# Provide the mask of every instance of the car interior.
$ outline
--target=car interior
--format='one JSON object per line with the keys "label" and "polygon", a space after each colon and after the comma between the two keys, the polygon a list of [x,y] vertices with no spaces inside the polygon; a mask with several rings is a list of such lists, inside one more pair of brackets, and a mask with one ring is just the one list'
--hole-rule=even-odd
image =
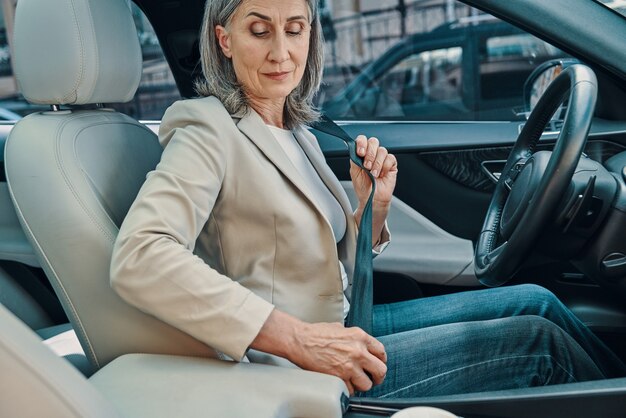
{"label": "car interior", "polygon": [[[0,148],[4,148],[0,184],[0,364],[0,416],[98,417],[217,416],[258,417],[385,417],[414,406],[435,406],[464,417],[621,417],[626,409],[626,378],[522,389],[409,399],[350,398],[343,382],[336,377],[295,369],[229,361],[218,352],[173,327],[128,305],[109,286],[109,265],[116,234],[147,173],[155,167],[162,153],[152,124],[140,122],[106,104],[132,101],[142,73],[142,54],[127,0],[75,0],[62,2],[19,0],[15,17],[13,65],[23,96],[30,102],[51,107],[12,123],[0,124]],[[464,1],[546,39],[577,59],[550,63],[568,76],[545,90],[559,99],[539,101],[538,110],[525,121],[502,122],[414,123],[355,121],[340,123],[352,135],[366,131],[396,154],[405,180],[398,183],[389,217],[393,246],[375,259],[375,304],[457,292],[489,285],[536,283],[551,290],[622,358],[626,360],[626,183],[626,56],[620,41],[626,34],[624,18],[584,0],[576,0],[577,14],[605,23],[592,30],[562,16],[564,1],[527,0],[523,8],[493,0]],[[192,82],[199,73],[197,46],[204,1],[136,0],[137,4],[152,22],[182,97],[194,97]],[[524,196],[525,207],[538,207],[530,214],[510,209],[506,220],[515,225],[498,248],[484,232],[494,212],[506,206],[506,181],[526,152],[552,150],[536,180],[541,185],[542,206]],[[335,138],[316,132],[327,161],[354,202],[348,171],[347,151]],[[570,99],[567,115],[559,132],[544,129],[564,97],[576,97],[582,76],[589,85],[597,82],[597,92],[586,92],[580,108]],[[567,164],[569,176],[560,177],[546,167],[552,156],[559,169]],[[528,92],[540,78],[550,64],[527,80]],[[584,40],[579,46],[571,41],[572,35]],[[527,237],[515,229],[521,223]],[[561,21],[560,29],[546,22]]]}

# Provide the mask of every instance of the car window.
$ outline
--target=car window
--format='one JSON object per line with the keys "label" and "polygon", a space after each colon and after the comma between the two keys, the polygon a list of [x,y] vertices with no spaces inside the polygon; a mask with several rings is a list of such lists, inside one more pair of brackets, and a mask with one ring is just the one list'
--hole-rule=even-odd
{"label": "car window", "polygon": [[390,70],[381,76],[379,83],[388,96],[392,97],[406,108],[414,104],[460,100],[461,82],[459,75],[463,48],[457,47],[446,48],[426,51],[411,55],[398,63]]}
{"label": "car window", "polygon": [[[563,58],[568,56],[555,47],[527,33],[499,34],[495,30],[477,38],[479,55],[479,77],[478,81],[479,91],[477,103],[477,119],[488,120],[510,120],[523,109],[523,92],[526,81],[533,70],[546,61],[557,58]],[[510,30],[518,31],[511,26]]]}
{"label": "car window", "polygon": [[377,117],[397,117],[401,118],[412,117],[418,118],[434,106],[444,105],[453,106],[461,101],[461,69],[462,47],[451,47],[420,52],[404,58],[390,69],[383,72],[381,76],[377,78],[363,91],[350,110],[353,116],[366,118],[373,115]]}
{"label": "car window", "polygon": [[[135,97],[129,103],[106,104],[138,119],[149,120],[155,119],[160,120],[166,108],[180,97],[177,87],[153,29],[146,17],[136,5],[132,3],[133,15],[137,29],[143,57],[143,71],[141,81]],[[29,104],[21,95],[13,73],[11,59],[11,44],[13,21],[15,10],[15,2],[5,2],[4,7],[0,8],[0,121],[14,121],[36,111],[48,110],[50,106]]]}
{"label": "car window", "polygon": [[354,2],[322,0],[323,17],[322,21],[327,45],[327,55],[323,88],[317,98],[317,102],[328,115],[336,119],[359,120],[516,120],[523,107],[524,83],[532,71],[546,60],[565,57],[565,53],[545,42],[511,25],[457,1],[445,0],[409,3],[399,0],[365,0]]}
{"label": "car window", "polygon": [[147,18],[135,4],[131,3],[134,18],[142,51],[143,65],[142,77],[134,99],[128,103],[108,104],[119,111],[140,120],[160,120],[166,110],[172,103],[180,98],[180,94],[155,32]]}

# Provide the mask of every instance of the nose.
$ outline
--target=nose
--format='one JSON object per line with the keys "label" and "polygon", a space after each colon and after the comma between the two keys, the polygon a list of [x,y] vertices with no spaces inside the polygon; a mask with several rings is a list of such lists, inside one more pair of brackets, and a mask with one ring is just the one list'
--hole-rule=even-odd
{"label": "nose", "polygon": [[288,44],[285,33],[278,33],[273,39],[271,47],[268,58],[271,62],[282,63],[288,60],[290,55],[289,53]]}

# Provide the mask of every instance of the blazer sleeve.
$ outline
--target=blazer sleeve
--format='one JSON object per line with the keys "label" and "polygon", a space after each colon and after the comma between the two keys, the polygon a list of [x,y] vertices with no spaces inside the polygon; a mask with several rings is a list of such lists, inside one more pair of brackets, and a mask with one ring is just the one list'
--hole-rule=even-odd
{"label": "blazer sleeve", "polygon": [[160,162],[154,171],[150,172],[122,225],[114,247],[111,266],[111,286],[127,302],[185,332],[237,360],[241,360],[273,309],[273,305],[227,277],[219,273],[193,253],[195,242],[208,220],[220,190],[229,156],[228,142],[219,126],[232,123],[232,119],[222,106],[209,106],[211,102],[196,100],[189,100],[176,103],[167,110],[162,121],[159,138],[165,148]]}

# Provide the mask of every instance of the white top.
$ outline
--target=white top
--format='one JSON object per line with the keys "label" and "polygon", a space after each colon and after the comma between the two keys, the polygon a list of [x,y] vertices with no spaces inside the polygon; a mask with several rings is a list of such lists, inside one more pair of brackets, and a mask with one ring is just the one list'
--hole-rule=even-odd
{"label": "white top", "polygon": [[[346,217],[338,201],[324,183],[296,139],[291,131],[267,125],[270,130],[303,179],[309,191],[313,196],[322,213],[331,226],[336,242],[338,242],[344,237],[346,230]],[[348,278],[344,267],[339,260],[339,265],[341,273],[344,296],[343,295],[344,319],[347,317],[350,305],[345,294],[348,284]]]}

